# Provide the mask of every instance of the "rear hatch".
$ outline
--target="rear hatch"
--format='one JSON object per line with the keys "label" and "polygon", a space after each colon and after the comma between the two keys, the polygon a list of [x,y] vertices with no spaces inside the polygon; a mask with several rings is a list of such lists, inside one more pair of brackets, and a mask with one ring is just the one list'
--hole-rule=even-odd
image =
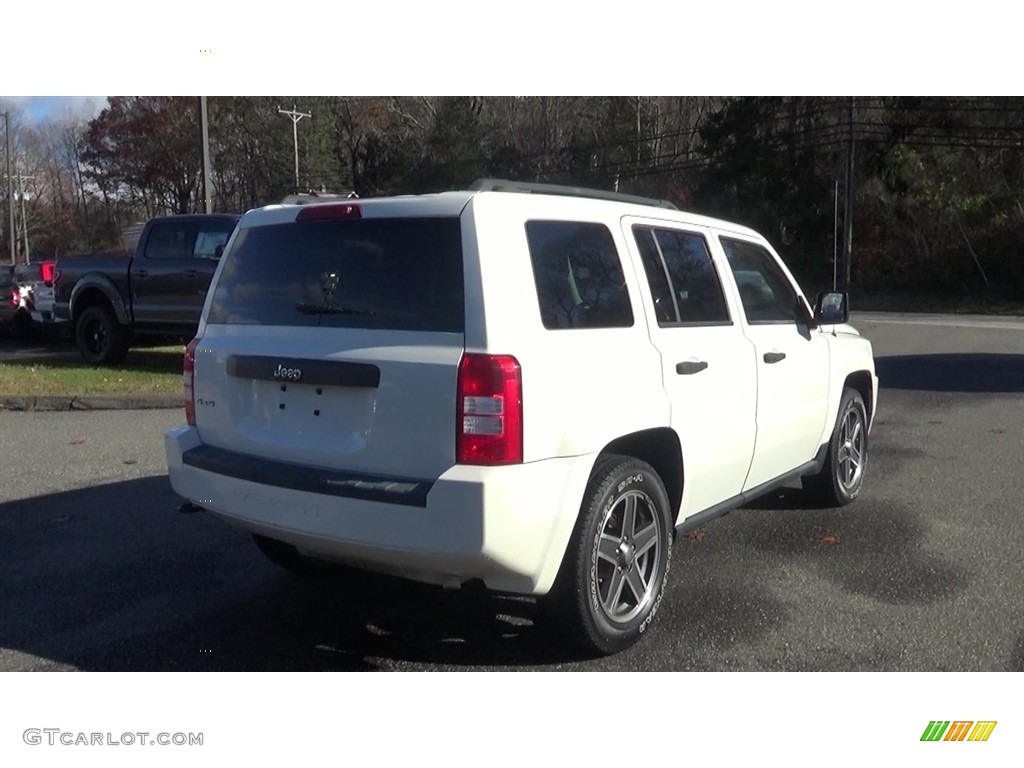
{"label": "rear hatch", "polygon": [[403,206],[362,203],[279,209],[240,227],[216,279],[195,357],[195,394],[197,427],[203,444],[255,457],[305,466],[387,477],[434,480],[455,462],[456,379],[464,345],[464,314],[462,236],[458,214],[448,206],[447,215],[401,215]]}

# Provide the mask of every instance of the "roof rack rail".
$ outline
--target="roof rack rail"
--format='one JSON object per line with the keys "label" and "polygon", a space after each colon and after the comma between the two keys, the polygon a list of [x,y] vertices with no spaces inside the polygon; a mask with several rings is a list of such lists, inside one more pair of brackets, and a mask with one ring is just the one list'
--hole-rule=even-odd
{"label": "roof rack rail", "polygon": [[582,197],[652,206],[674,210],[678,210],[674,204],[666,200],[590,188],[486,178],[480,178],[468,187],[469,191],[489,191],[512,192]]}

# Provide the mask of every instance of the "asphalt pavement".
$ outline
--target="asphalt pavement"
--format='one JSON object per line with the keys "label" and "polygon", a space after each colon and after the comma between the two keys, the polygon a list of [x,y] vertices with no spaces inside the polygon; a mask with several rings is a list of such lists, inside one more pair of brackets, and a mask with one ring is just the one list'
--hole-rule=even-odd
{"label": "asphalt pavement", "polygon": [[0,670],[324,670],[399,669],[734,670],[1024,670],[1024,319],[912,316],[858,315],[853,322],[873,341],[882,388],[864,494],[844,510],[809,509],[798,488],[788,488],[677,540],[669,593],[649,635],[637,646],[612,658],[588,659],[562,644],[531,599],[436,588],[389,578],[343,572],[314,582],[294,577],[264,561],[247,534],[203,514],[181,515],[164,470],[161,433],[183,419],[177,410],[128,410],[97,412],[0,412]]}

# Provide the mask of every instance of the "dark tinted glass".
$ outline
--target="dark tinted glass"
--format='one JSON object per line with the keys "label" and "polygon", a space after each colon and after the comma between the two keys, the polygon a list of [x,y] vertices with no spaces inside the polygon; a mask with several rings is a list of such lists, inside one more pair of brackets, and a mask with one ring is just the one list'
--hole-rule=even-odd
{"label": "dark tinted glass", "polygon": [[736,281],[747,320],[751,323],[796,322],[796,294],[789,281],[781,270],[772,254],[762,247],[750,242],[720,237],[727,259]]}
{"label": "dark tinted glass", "polygon": [[146,258],[162,259],[167,258],[192,258],[188,245],[189,224],[185,222],[169,222],[152,225],[147,239],[144,254]]}
{"label": "dark tinted glass", "polygon": [[[705,238],[699,234],[659,228],[634,227],[634,232],[639,242],[646,241],[649,255],[643,256],[646,270],[648,259],[658,258],[658,268],[662,274],[667,270],[671,283],[670,303],[674,299],[672,310],[678,316],[664,321],[659,312],[659,324],[666,322],[677,322],[687,324],[709,324],[728,323],[730,319],[728,310],[717,271],[712,260]],[[663,258],[664,267],[660,266]]]}
{"label": "dark tinted glass", "polygon": [[678,313],[673,301],[671,289],[658,246],[652,229],[645,227],[634,226],[633,230],[650,287],[655,308],[656,315],[659,325],[674,323],[678,322]]}
{"label": "dark tinted glass", "polygon": [[549,221],[534,221],[526,223],[526,229],[542,321],[547,329],[628,327],[633,324],[633,316],[619,256],[610,232],[604,225],[593,223]]}
{"label": "dark tinted glass", "polygon": [[464,332],[463,268],[460,224],[458,218],[407,218],[301,222],[242,229],[227,257],[215,289],[208,318],[209,323],[370,328],[421,331]]}

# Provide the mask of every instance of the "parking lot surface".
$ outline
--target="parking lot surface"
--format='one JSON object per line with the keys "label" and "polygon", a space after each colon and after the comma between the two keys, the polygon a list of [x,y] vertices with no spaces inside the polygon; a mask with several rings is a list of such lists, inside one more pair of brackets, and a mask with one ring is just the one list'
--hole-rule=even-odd
{"label": "parking lot surface", "polygon": [[168,410],[52,413],[0,412],[0,669],[169,670],[552,669],[585,670],[905,670],[1024,671],[1024,332],[1022,319],[870,314],[852,321],[874,342],[881,390],[864,495],[843,510],[808,509],[798,488],[787,488],[677,540],[668,594],[649,636],[636,647],[610,658],[586,659],[563,645],[531,599],[435,588],[382,577],[344,572],[311,582],[284,573],[262,559],[247,534],[202,514],[180,515],[164,471],[161,433],[184,417]]}

